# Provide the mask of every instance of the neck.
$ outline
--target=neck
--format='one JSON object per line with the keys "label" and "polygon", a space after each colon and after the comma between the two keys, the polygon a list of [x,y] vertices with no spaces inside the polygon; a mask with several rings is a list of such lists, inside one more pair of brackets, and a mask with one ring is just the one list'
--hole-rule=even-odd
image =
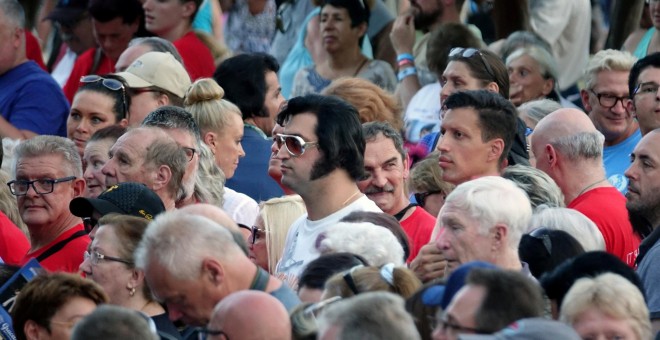
{"label": "neck", "polygon": [[522,264],[519,257],[517,250],[513,250],[508,248],[506,248],[503,253],[498,254],[493,262],[497,266],[502,269],[517,271],[522,271]]}
{"label": "neck", "polygon": [[570,167],[571,168],[564,169],[558,178],[562,179],[556,182],[564,195],[565,204],[567,205],[579,196],[593,189],[603,187],[610,186],[609,182],[607,181],[603,167],[599,164],[593,164],[595,165]]}
{"label": "neck", "polygon": [[137,287],[136,290],[135,295],[133,296],[128,295],[128,291],[126,291],[126,298],[122,301],[111,301],[111,303],[133,310],[141,311],[149,316],[153,316],[158,315],[165,313],[164,308],[158,303],[154,301],[145,298],[142,293],[142,287]]}
{"label": "neck", "polygon": [[638,124],[637,121],[633,121],[633,122],[623,134],[619,134],[619,135],[612,138],[608,138],[606,137],[604,144],[605,147],[613,146],[623,142],[624,141],[635,133],[638,128]]}
{"label": "neck", "polygon": [[351,180],[345,172],[341,170],[335,170],[330,174],[321,179],[317,179],[314,185],[310,185],[305,193],[299,193],[303,199],[307,208],[308,218],[313,221],[321,219],[349,205],[362,196],[355,182]]}
{"label": "neck", "polygon": [[62,234],[78,224],[82,223],[81,219],[69,213],[62,221],[45,225],[28,225],[28,228],[30,236],[31,247],[30,251],[34,251],[40,249],[53,241]]}
{"label": "neck", "polygon": [[190,31],[191,29],[190,25],[187,22],[188,19],[184,19],[184,21],[177,26],[167,32],[166,32],[161,35],[159,33],[159,37],[160,37],[167,40],[171,42],[174,42],[182,37]]}
{"label": "neck", "polygon": [[337,53],[331,54],[327,61],[329,68],[336,71],[347,70],[354,70],[366,57],[361,53],[360,48],[356,46],[354,50],[350,52],[346,53]]}
{"label": "neck", "polygon": [[[400,212],[407,207],[410,203],[410,201],[405,197],[405,193],[402,193],[402,197],[398,201],[392,208],[387,211],[384,210],[382,211],[390,215],[394,215]],[[415,209],[409,209],[404,215],[401,220],[402,221],[410,215],[414,210]]]}
{"label": "neck", "polygon": [[157,194],[161,199],[164,205],[166,211],[176,210],[176,202],[173,197],[171,197],[165,193],[161,192],[156,192]]}
{"label": "neck", "polygon": [[249,124],[256,127],[262,131],[262,132],[268,136],[271,136],[272,131],[267,131],[267,130],[265,122],[271,121],[271,117],[251,117],[253,118],[248,118],[244,120],[244,123]]}

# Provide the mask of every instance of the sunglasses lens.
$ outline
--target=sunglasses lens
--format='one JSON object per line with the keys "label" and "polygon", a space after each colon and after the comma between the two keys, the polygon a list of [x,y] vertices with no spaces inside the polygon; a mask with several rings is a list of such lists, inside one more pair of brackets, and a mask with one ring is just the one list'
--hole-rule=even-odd
{"label": "sunglasses lens", "polygon": [[90,83],[98,81],[101,77],[97,75],[88,75],[81,77],[80,82],[85,83]]}
{"label": "sunglasses lens", "polygon": [[449,57],[453,57],[459,54],[463,51],[463,48],[457,47],[451,50],[449,54]]}
{"label": "sunglasses lens", "polygon": [[286,137],[285,141],[287,149],[293,154],[296,155],[301,155],[302,153],[302,145],[298,139],[294,137]]}
{"label": "sunglasses lens", "polygon": [[107,78],[103,80],[103,85],[107,88],[116,91],[121,89],[122,88],[122,84],[118,80],[112,79],[107,79]]}

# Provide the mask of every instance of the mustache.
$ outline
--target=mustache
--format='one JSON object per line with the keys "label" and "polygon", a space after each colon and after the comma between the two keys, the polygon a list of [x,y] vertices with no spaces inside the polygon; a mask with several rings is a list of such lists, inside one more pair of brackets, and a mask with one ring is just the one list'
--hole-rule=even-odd
{"label": "mustache", "polygon": [[364,194],[375,194],[379,193],[388,192],[389,193],[394,191],[394,187],[391,185],[386,185],[383,187],[379,187],[371,185],[365,189]]}

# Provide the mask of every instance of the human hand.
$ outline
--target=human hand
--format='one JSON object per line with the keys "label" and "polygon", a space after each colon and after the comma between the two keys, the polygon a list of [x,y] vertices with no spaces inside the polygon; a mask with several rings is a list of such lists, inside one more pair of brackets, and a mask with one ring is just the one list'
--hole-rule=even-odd
{"label": "human hand", "polygon": [[393,47],[397,55],[405,53],[412,53],[415,40],[415,30],[413,14],[407,13],[398,16],[395,20],[390,34],[390,38]]}
{"label": "human hand", "polygon": [[421,248],[416,258],[410,263],[410,268],[421,281],[425,283],[437,278],[442,278],[445,274],[447,263],[442,252],[435,243],[429,243]]}

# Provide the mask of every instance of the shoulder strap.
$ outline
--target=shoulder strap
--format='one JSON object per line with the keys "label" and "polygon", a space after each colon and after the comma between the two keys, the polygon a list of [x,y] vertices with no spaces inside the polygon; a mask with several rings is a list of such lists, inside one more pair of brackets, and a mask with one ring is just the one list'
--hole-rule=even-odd
{"label": "shoulder strap", "polygon": [[401,220],[408,210],[418,205],[415,203],[411,203],[399,212],[397,214],[393,215],[397,220],[397,221],[401,221]]}
{"label": "shoulder strap", "polygon": [[258,266],[258,270],[250,289],[253,290],[265,291],[270,278],[270,276],[263,268],[259,267]]}
{"label": "shoulder strap", "polygon": [[48,249],[43,253],[37,257],[36,258],[37,261],[41,262],[50,256],[59,251],[67,244],[71,241],[82,236],[84,236],[88,234],[83,230],[79,230],[66,239],[63,240],[57,243]]}
{"label": "shoulder strap", "polygon": [[99,46],[95,49],[93,63],[91,68],[89,74],[96,74],[96,72],[98,69],[99,68],[102,55],[102,50]]}

